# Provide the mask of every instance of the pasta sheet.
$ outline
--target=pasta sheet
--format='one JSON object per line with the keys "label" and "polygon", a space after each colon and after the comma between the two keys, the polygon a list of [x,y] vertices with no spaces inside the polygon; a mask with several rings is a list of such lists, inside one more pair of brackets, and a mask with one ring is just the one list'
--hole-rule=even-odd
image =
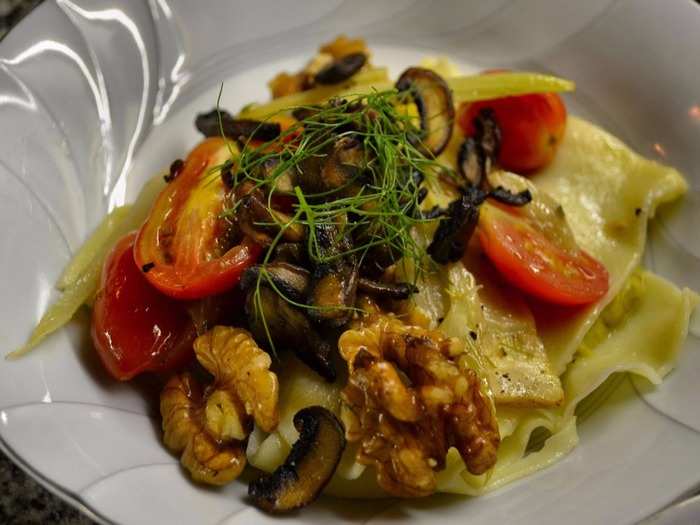
{"label": "pasta sheet", "polygon": [[[497,405],[497,412],[502,441],[496,466],[491,472],[477,477],[468,473],[455,450],[449,453],[447,468],[439,474],[438,491],[476,496],[550,465],[568,453],[578,443],[576,406],[613,374],[631,371],[657,384],[672,369],[687,331],[688,319],[699,297],[637,267],[644,249],[647,222],[660,204],[676,199],[686,191],[686,183],[677,171],[640,157],[611,135],[580,119],[569,117],[565,138],[553,164],[530,182],[511,174],[504,174],[499,182],[517,191],[532,184],[533,191],[544,192],[561,204],[578,244],[606,265],[610,276],[610,291],[600,303],[582,310],[572,311],[517,302],[518,310],[513,317],[523,330],[528,330],[533,318],[536,323],[536,345],[528,338],[529,351],[524,353],[523,362],[541,363],[543,358],[553,373],[546,376],[560,380],[540,383],[540,399],[531,406]],[[291,358],[280,370],[281,428],[267,436],[256,431],[248,446],[249,463],[268,472],[283,462],[297,435],[291,420],[298,409],[315,403],[339,411],[339,391],[344,379],[331,386]],[[459,262],[444,273],[428,278],[418,300],[427,314],[440,321],[445,334],[465,338],[475,328],[484,299],[477,290],[484,285]],[[372,470],[354,462],[355,449],[350,445],[327,492],[346,497],[381,497]],[[538,440],[542,447],[528,452],[528,444]]]}

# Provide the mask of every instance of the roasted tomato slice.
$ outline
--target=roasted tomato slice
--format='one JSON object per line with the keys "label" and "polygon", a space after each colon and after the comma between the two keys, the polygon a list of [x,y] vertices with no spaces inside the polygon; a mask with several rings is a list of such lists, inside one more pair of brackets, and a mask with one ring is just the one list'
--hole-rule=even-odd
{"label": "roasted tomato slice", "polygon": [[144,371],[165,371],[177,368],[186,363],[193,356],[192,344],[196,334],[194,325],[183,303],[167,297],[151,286],[133,259],[133,245],[136,234],[132,233],[121,239],[105,260],[102,276],[102,283],[93,308],[91,332],[93,342],[100,358],[111,375],[119,380],[127,380]]}
{"label": "roasted tomato slice", "polygon": [[518,209],[503,205],[487,203],[481,207],[478,231],[479,240],[485,253],[506,280],[523,291],[541,300],[562,305],[574,306],[592,303],[603,297],[608,289],[608,272],[602,264],[574,244],[563,242],[564,236],[554,235],[552,229],[543,228]]}
{"label": "roasted tomato slice", "polygon": [[507,97],[462,105],[459,111],[459,124],[466,135],[471,136],[474,132],[474,119],[483,108],[493,109],[495,119],[501,131],[501,141],[498,159],[500,165],[505,169],[519,173],[526,174],[543,168],[551,162],[564,135],[567,116],[566,108],[560,96],[555,93],[545,93]]}
{"label": "roasted tomato slice", "polygon": [[168,185],[157,198],[146,221],[139,231],[134,248],[134,256],[149,282],[163,293],[178,299],[196,299],[226,291],[237,284],[243,271],[255,262],[261,251],[260,247],[248,239],[236,240],[230,220],[221,216],[226,204],[226,189],[218,171],[213,169],[227,161],[231,156],[228,144],[223,138],[207,138],[192,150],[179,173]]}

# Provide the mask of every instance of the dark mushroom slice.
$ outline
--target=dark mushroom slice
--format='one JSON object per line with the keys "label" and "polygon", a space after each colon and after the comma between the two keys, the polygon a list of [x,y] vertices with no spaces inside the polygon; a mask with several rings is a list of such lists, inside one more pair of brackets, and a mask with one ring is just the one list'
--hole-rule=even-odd
{"label": "dark mushroom slice", "polygon": [[294,424],[299,433],[299,438],[294,444],[284,463],[271,474],[260,478],[250,483],[248,487],[249,496],[257,507],[270,513],[280,513],[300,508],[314,501],[333,476],[346,445],[343,426],[334,414],[319,405],[302,409],[294,415]]}
{"label": "dark mushroom slice", "polygon": [[[391,242],[396,233],[388,232],[386,224],[371,223],[362,228],[357,228],[353,233],[353,238],[355,246],[371,246],[361,258],[360,274],[371,278],[378,279],[384,274],[385,270],[401,259],[402,253],[395,244]],[[411,205],[405,207],[407,215],[411,215],[417,218],[422,217],[422,213],[414,203],[410,203]]]}
{"label": "dark mushroom slice", "polygon": [[241,278],[241,287],[246,290],[254,288],[258,281],[268,286],[272,285],[287,298],[295,302],[302,302],[306,295],[309,286],[310,278],[309,271],[302,267],[287,263],[278,261],[262,265],[256,265],[246,269]]}
{"label": "dark mushroom slice", "polygon": [[293,117],[304,124],[315,125],[321,124],[332,130],[336,135],[357,131],[359,127],[357,123],[346,117],[349,114],[362,111],[365,107],[360,101],[347,101],[343,99],[334,98],[329,100],[326,107],[343,108],[342,112],[323,113],[324,106],[304,106],[296,108],[292,112]]}
{"label": "dark mushroom slice", "polygon": [[465,180],[468,185],[480,187],[485,179],[486,175],[486,160],[483,150],[477,142],[474,137],[467,137],[460,147],[458,151],[457,167],[459,172]]}
{"label": "dark mushroom slice", "polygon": [[263,162],[259,169],[261,178],[274,180],[271,191],[286,193],[293,193],[296,182],[296,170],[289,168],[282,170],[279,169],[281,159],[273,157],[268,159]]}
{"label": "dark mushroom slice", "polygon": [[307,266],[308,262],[306,248],[303,243],[282,242],[276,245],[274,249],[273,260],[275,262],[284,262],[299,266]]}
{"label": "dark mushroom slice", "polygon": [[235,178],[234,174],[236,167],[232,160],[233,159],[227,159],[220,169],[220,176],[226,190],[230,191],[234,189],[234,184]]}
{"label": "dark mushroom slice", "polygon": [[337,84],[349,79],[361,69],[365,64],[367,60],[367,56],[363,53],[357,53],[349,54],[336,59],[317,73],[314,78],[315,83],[323,85],[328,85]]}
{"label": "dark mushroom slice", "polygon": [[501,131],[495,119],[495,114],[491,108],[482,108],[474,121],[475,135],[487,159],[495,162],[499,155],[501,140]]}
{"label": "dark mushroom slice", "polygon": [[460,260],[473,233],[478,223],[479,215],[479,207],[484,201],[487,194],[479,189],[469,186],[461,196],[450,204],[447,211],[447,216],[441,220],[436,230],[432,241],[427,250],[428,254],[439,264],[445,264]]}
{"label": "dark mushroom slice", "polygon": [[380,298],[396,300],[404,300],[409,298],[420,290],[415,285],[408,283],[391,283],[376,281],[362,277],[360,277],[358,283],[358,290],[367,294]]}
{"label": "dark mushroom slice", "polygon": [[303,120],[314,118],[322,108],[322,106],[301,106],[296,108],[292,112],[292,116],[298,121],[305,121]]}
{"label": "dark mushroom slice", "polygon": [[321,174],[325,160],[330,152],[331,148],[329,147],[321,150],[315,155],[311,155],[301,160],[296,166],[297,175],[296,176],[297,183],[306,196],[324,193],[326,190]]}
{"label": "dark mushroom slice", "polygon": [[459,172],[465,180],[467,184],[482,188],[488,186],[486,177],[496,163],[500,148],[501,132],[495,120],[493,111],[489,108],[483,108],[473,120],[475,132],[473,137],[467,137],[458,150],[457,166]]}
{"label": "dark mushroom slice", "polygon": [[240,204],[237,209],[236,220],[241,231],[250,237],[257,243],[263,246],[269,246],[272,242],[274,237],[282,230],[282,238],[289,242],[300,242],[306,238],[306,230],[303,225],[292,221],[292,217],[284,213],[269,207],[266,203],[264,196],[260,190],[254,190],[239,196]]}
{"label": "dark mushroom slice", "polygon": [[323,167],[321,174],[325,185],[329,189],[338,188],[349,183],[366,165],[364,152],[361,143],[358,139],[346,136],[338,139],[333,146],[333,148]]}
{"label": "dark mushroom slice", "polygon": [[457,161],[458,170],[468,185],[484,188],[487,184],[486,177],[496,163],[500,147],[501,137],[500,129],[497,124],[492,110],[484,107],[473,121],[475,130],[474,137],[467,137],[459,149]]}
{"label": "dark mushroom slice", "polygon": [[300,162],[298,168],[297,181],[302,190],[309,195],[329,193],[328,198],[337,198],[341,190],[345,188],[349,189],[361,172],[365,164],[365,155],[360,141],[351,137],[341,137],[330,147],[318,155],[310,156]]}
{"label": "dark mushroom slice", "polygon": [[276,349],[291,351],[304,363],[326,380],[330,382],[334,382],[337,376],[335,368],[332,362],[332,354],[334,347],[330,342],[321,336],[301,310],[292,305],[275,291],[265,286],[256,289],[249,289],[247,295],[245,309],[250,329],[256,341],[263,346],[269,346],[270,339]]}
{"label": "dark mushroom slice", "polygon": [[413,67],[406,70],[399,78],[396,84],[397,91],[410,93],[417,107],[420,119],[421,131],[421,137],[415,144],[424,154],[435,156],[439,155],[447,145],[452,135],[455,115],[454,105],[451,91],[444,79],[434,72],[427,69]]}
{"label": "dark mushroom slice", "polygon": [[308,298],[310,308],[308,313],[310,318],[327,326],[338,328],[346,324],[352,314],[352,308],[355,302],[358,282],[358,270],[355,264],[348,262],[338,264],[320,265],[315,268],[312,279],[313,283]]}
{"label": "dark mushroom slice", "polygon": [[385,271],[385,270],[398,261],[401,257],[400,252],[388,244],[380,244],[373,247],[367,252],[362,260],[360,274],[372,277],[380,277]]}
{"label": "dark mushroom slice", "polygon": [[489,192],[488,197],[507,205],[516,206],[522,206],[531,202],[532,196],[529,190],[527,189],[517,193],[513,193],[502,186],[498,186]]}
{"label": "dark mushroom slice", "polygon": [[438,205],[435,205],[428,210],[421,212],[421,218],[431,220],[447,214],[447,209],[443,208]]}
{"label": "dark mushroom slice", "polygon": [[312,273],[312,282],[307,302],[310,306],[308,314],[311,319],[327,326],[337,328],[343,326],[350,318],[355,301],[357,288],[358,274],[358,266],[355,256],[349,253],[352,248],[352,241],[341,231],[341,227],[335,224],[322,224],[315,227],[316,240],[322,260],[330,260],[330,262],[317,264]]}
{"label": "dark mushroom slice", "polygon": [[223,131],[224,136],[234,139],[239,139],[241,136],[247,139],[251,138],[257,140],[268,141],[276,139],[281,134],[281,128],[278,123],[270,122],[265,122],[248,119],[234,119],[232,115],[223,110],[214,109],[206,113],[198,114],[195,120],[195,126],[205,137],[220,137]]}

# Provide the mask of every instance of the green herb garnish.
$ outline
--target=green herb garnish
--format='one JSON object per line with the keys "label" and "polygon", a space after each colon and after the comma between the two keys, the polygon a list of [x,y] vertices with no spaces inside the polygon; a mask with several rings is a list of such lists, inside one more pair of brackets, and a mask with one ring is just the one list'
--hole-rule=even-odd
{"label": "green herb garnish", "polygon": [[[399,109],[404,99],[397,91],[393,90],[357,95],[341,100],[330,100],[325,106],[291,108],[279,113],[295,110],[304,113],[304,118],[287,129],[276,139],[254,147],[248,139],[237,159],[233,185],[248,184],[251,189],[260,189],[267,197],[267,207],[272,210],[275,197],[284,196],[293,201],[292,212],[286,222],[276,222],[277,232],[263,259],[254,296],[256,310],[260,311],[260,286],[266,284],[292,305],[303,308],[319,308],[293,301],[275,286],[264,267],[269,262],[286,229],[293,224],[303,224],[307,231],[307,257],[313,265],[333,264],[351,256],[359,266],[376,249],[386,250],[403,264],[411,263],[415,282],[429,263],[424,246],[412,235],[414,226],[432,221],[421,214],[420,204],[425,195],[423,180],[429,185],[441,173],[452,176],[452,172],[433,158],[426,157],[414,144],[420,133],[415,118]],[[322,191],[304,191],[301,184],[295,186],[292,191],[280,191],[280,179],[292,173],[299,174],[306,162],[325,159],[336,142],[344,138],[358,141],[364,154],[360,167],[345,184]],[[354,239],[351,247],[340,251],[323,250],[319,236],[334,227],[338,235]],[[235,202],[223,214],[229,217],[234,217],[241,202]],[[277,162],[272,170],[265,170],[264,166],[271,161]],[[260,223],[261,227],[272,225]]]}

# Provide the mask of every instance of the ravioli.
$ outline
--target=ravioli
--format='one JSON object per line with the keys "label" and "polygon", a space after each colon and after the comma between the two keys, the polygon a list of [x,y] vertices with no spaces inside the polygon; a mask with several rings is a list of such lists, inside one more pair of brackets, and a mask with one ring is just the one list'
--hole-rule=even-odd
{"label": "ravioli", "polygon": [[[697,294],[687,289],[681,290],[668,281],[642,269],[637,269],[623,286],[623,291],[604,311],[577,351],[575,360],[570,364],[562,380],[566,403],[558,408],[529,410],[500,408],[497,414],[503,440],[496,465],[490,475],[474,476],[466,471],[457,456],[448,455],[448,468],[439,475],[439,487],[441,491],[471,495],[478,495],[495,489],[550,465],[571,451],[578,442],[576,423],[584,414],[576,410],[579,405],[586,404],[585,411],[590,412],[604,400],[605,395],[597,396],[595,391],[613,375],[627,372],[637,374],[656,384],[673,368],[688,330],[689,317],[700,299]],[[526,453],[534,430],[541,427],[552,433],[540,450]]]}
{"label": "ravioli", "polygon": [[[638,373],[656,384],[672,369],[687,331],[689,317],[699,297],[643,270],[636,270],[644,249],[647,222],[659,204],[673,200],[686,192],[686,183],[677,171],[640,157],[611,135],[580,119],[569,117],[565,138],[551,167],[532,179],[535,190],[545,192],[561,204],[578,244],[604,264],[610,275],[610,291],[598,305],[580,310],[534,307],[515,291],[500,286],[498,276],[490,273],[470,251],[463,263],[452,264],[447,272],[428,274],[416,302],[424,314],[449,335],[461,337],[471,346],[494,394],[502,440],[495,469],[481,476],[470,475],[453,449],[448,455],[446,469],[438,474],[438,491],[477,496],[551,465],[572,450],[578,442],[576,408],[581,402],[593,406],[593,392],[613,374],[623,372]],[[296,409],[316,403],[338,411],[339,385],[329,385],[293,360],[280,369],[280,383],[290,390],[281,394],[281,426],[268,437],[257,431],[248,448],[250,464],[269,472],[282,463],[297,433],[291,422]],[[374,479],[374,471],[353,462],[354,452],[350,447],[326,492],[346,497],[382,497]],[[500,181],[518,191],[530,183],[524,179],[505,173]],[[544,429],[551,435],[540,438],[541,449],[527,453],[535,429]],[[487,344],[489,337],[511,339],[505,356],[498,353],[499,344]]]}
{"label": "ravioli", "polygon": [[575,355],[574,360],[561,379],[568,394],[566,403],[563,407],[563,417],[571,416],[579,402],[607,379],[611,374],[622,371],[632,372],[657,385],[674,367],[683,342],[686,338],[690,316],[700,299],[696,293],[687,289],[679,290],[676,286],[662,278],[639,268],[628,280],[620,293],[608,306],[587,334]]}
{"label": "ravioli", "polygon": [[644,250],[648,220],[653,216],[658,206],[676,199],[687,191],[687,183],[678,171],[639,156],[610,134],[583,120],[569,116],[565,137],[552,164],[533,179],[535,186],[561,204],[579,245],[605,265],[610,275],[610,289],[605,298],[597,304],[578,312],[569,312],[560,308],[533,308],[538,330],[556,373],[563,373],[586,333],[606,305],[617,295],[626,279],[639,264]]}
{"label": "ravioli", "polygon": [[553,371],[542,343],[537,334],[534,319],[529,308],[519,292],[504,284],[489,264],[485,264],[476,246],[472,244],[463,261],[452,266],[447,274],[449,282],[446,289],[450,304],[440,328],[445,334],[467,341],[482,358],[482,373],[488,381],[496,404],[530,407],[555,406],[563,401],[563,392],[559,377]]}

